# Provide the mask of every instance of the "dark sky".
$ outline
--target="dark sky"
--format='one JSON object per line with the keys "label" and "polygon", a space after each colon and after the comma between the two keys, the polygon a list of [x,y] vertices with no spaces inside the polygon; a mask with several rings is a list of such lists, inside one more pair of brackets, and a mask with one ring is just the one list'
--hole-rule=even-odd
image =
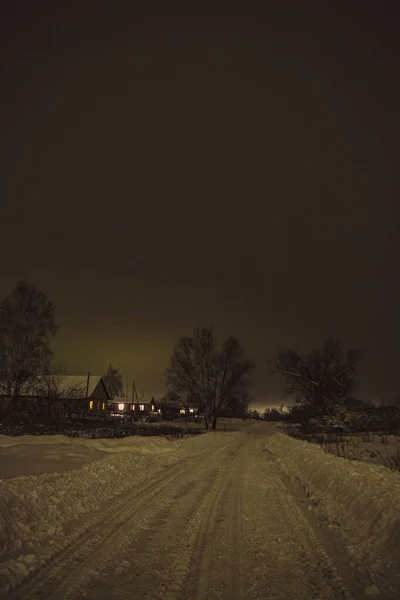
{"label": "dark sky", "polygon": [[1,298],[11,291],[17,280],[28,280],[46,292],[56,304],[60,331],[53,345],[58,358],[73,373],[103,373],[110,361],[118,366],[127,382],[135,378],[141,391],[162,394],[168,358],[177,339],[200,325],[214,325],[218,335],[236,334],[258,366],[254,379],[255,404],[280,403],[280,380],[270,374],[268,362],[280,348],[294,345],[305,352],[320,344],[331,331],[340,336],[348,347],[361,347],[365,354],[360,374],[363,398],[391,400],[399,392],[400,328],[399,242],[400,36],[397,16],[382,2],[266,2],[274,8],[252,16],[171,14],[153,4],[154,15],[135,13],[136,2],[34,1],[1,2],[0,82],[1,136]]}

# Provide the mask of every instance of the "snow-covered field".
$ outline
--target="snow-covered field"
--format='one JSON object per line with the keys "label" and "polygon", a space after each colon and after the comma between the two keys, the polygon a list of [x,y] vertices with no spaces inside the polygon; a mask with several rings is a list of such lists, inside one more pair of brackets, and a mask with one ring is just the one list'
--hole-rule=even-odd
{"label": "snow-covered field", "polygon": [[[329,456],[320,447],[284,436],[273,423],[255,423],[239,432],[216,432],[179,440],[137,437],[107,440],[70,439],[59,436],[0,438],[0,466],[9,478],[0,479],[0,589],[4,597],[17,598],[76,598],[129,598],[182,600],[187,598],[230,599],[309,600],[379,596],[382,600],[400,598],[400,476],[383,467]],[[42,474],[13,477],[12,465],[5,469],[3,463],[17,464],[16,474],[30,471],[29,463],[39,463]]]}

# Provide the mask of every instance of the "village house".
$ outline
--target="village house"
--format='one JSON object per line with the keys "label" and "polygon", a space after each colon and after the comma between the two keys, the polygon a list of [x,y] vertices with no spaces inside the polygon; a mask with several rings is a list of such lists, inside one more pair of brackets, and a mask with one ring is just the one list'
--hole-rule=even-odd
{"label": "village house", "polygon": [[160,408],[153,396],[150,400],[143,398],[139,400],[136,395],[135,401],[129,400],[125,397],[115,397],[107,402],[108,409],[107,410],[108,414],[115,416],[122,416],[140,419],[142,418],[146,418],[151,415],[160,414]]}
{"label": "village house", "polygon": [[160,407],[162,415],[164,420],[187,419],[194,419],[198,418],[198,414],[199,412],[198,408],[188,402],[183,402],[180,400],[168,400],[166,399],[161,402]]}
{"label": "village house", "polygon": [[[103,377],[89,374],[85,375],[54,375],[39,377],[29,389],[19,394],[19,400],[15,410],[22,415],[48,417],[66,418],[74,415],[82,418],[89,417],[105,417],[107,413],[107,403],[110,398]],[[0,412],[8,409],[12,398],[2,396]]]}
{"label": "village house", "polygon": [[63,399],[85,399],[87,403],[88,414],[106,414],[107,404],[110,398],[106,385],[102,376],[92,375],[89,373],[83,376],[79,375],[69,375],[64,378],[60,384],[60,397]]}

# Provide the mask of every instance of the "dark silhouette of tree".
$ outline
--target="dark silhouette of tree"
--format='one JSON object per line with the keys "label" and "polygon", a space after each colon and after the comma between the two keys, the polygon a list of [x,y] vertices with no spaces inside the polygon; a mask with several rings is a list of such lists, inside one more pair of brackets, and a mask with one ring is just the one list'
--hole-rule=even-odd
{"label": "dark silhouette of tree", "polygon": [[248,389],[241,389],[229,395],[225,404],[225,416],[233,418],[245,418],[248,412],[249,405],[251,400]]}
{"label": "dark silhouette of tree", "polygon": [[266,408],[261,418],[266,421],[281,421],[283,417],[283,413],[273,406],[272,408]]}
{"label": "dark silhouette of tree", "polygon": [[113,398],[117,396],[122,396],[123,392],[123,384],[122,377],[118,368],[113,367],[113,365],[109,363],[107,374],[103,378],[108,391],[109,395]]}
{"label": "dark silhouette of tree", "polygon": [[51,339],[59,329],[55,323],[55,307],[45,294],[32,285],[25,282],[19,282],[9,296],[3,300],[0,306],[0,391],[11,398],[10,412],[12,412],[21,394],[29,392],[37,379],[50,364],[53,354],[50,348]]}
{"label": "dark silhouette of tree", "polygon": [[341,342],[332,335],[325,342],[322,348],[302,355],[292,349],[280,352],[275,360],[275,372],[282,374],[287,384],[286,393],[294,395],[297,402],[309,405],[316,409],[327,409],[350,398],[353,391],[358,384],[355,378],[357,368],[360,358],[360,352],[356,350],[343,351]]}
{"label": "dark silhouette of tree", "polygon": [[256,420],[260,420],[261,418],[260,412],[259,411],[255,409],[252,409],[247,411],[247,417]]}
{"label": "dark silhouette of tree", "polygon": [[168,389],[178,394],[185,393],[191,398],[191,402],[203,412],[207,429],[210,421],[214,430],[220,411],[231,404],[245,393],[250,384],[249,376],[254,367],[254,363],[244,358],[244,351],[238,339],[234,337],[228,337],[219,349],[216,345],[212,328],[198,328],[192,337],[186,336],[182,337],[174,350],[169,368],[166,373]]}

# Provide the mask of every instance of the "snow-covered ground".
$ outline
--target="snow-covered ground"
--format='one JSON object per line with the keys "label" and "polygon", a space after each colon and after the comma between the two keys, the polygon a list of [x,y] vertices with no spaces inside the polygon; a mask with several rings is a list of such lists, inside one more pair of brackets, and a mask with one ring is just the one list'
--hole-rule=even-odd
{"label": "snow-covered ground", "polygon": [[[0,480],[0,588],[5,597],[16,598],[76,598],[128,598],[181,600],[189,598],[225,599],[314,600],[378,596],[383,600],[400,597],[400,476],[380,466],[328,456],[320,447],[287,437],[272,423],[256,423],[240,432],[216,432],[173,441],[163,438],[130,438],[107,440],[68,439],[61,436],[48,437],[0,438],[0,465],[18,456],[18,474],[29,458],[51,472]],[[87,463],[74,469],[78,456]]]}

